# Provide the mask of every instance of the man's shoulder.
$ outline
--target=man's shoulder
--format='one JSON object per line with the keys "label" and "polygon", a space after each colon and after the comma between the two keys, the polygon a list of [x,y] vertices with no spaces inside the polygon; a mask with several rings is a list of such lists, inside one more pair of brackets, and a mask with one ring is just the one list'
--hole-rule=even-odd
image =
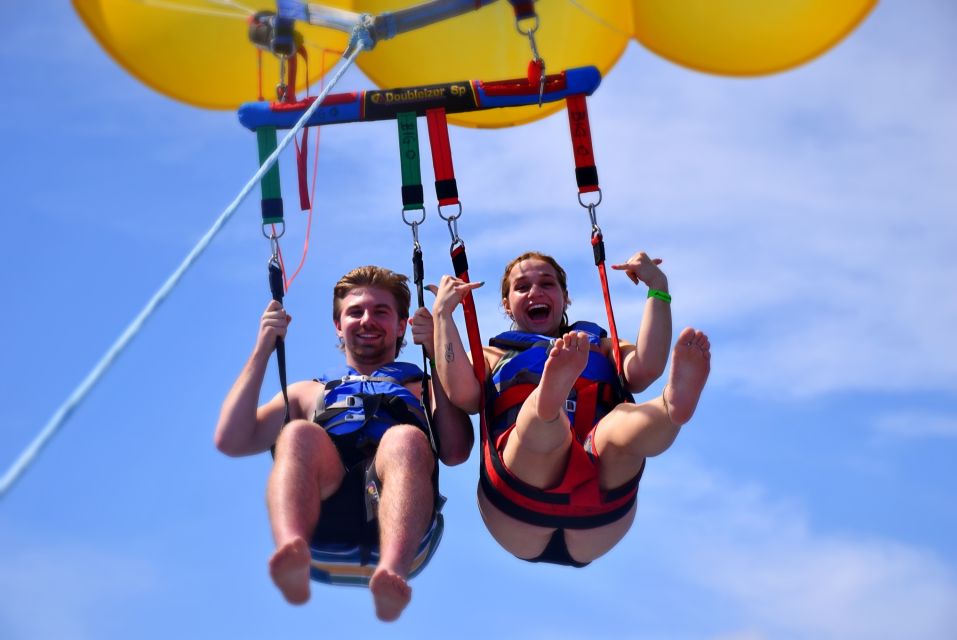
{"label": "man's shoulder", "polygon": [[312,396],[323,388],[323,383],[317,380],[303,380],[290,384],[287,391],[290,396]]}

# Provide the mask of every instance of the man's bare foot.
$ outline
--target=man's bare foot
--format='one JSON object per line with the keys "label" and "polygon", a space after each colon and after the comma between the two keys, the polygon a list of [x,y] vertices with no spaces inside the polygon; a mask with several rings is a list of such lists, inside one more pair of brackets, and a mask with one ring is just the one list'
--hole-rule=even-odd
{"label": "man's bare foot", "polygon": [[664,391],[663,396],[668,414],[673,424],[679,426],[689,421],[693,414],[710,371],[710,342],[705,334],[692,328],[685,328],[679,336],[672,354],[672,365],[667,386]]}
{"label": "man's bare foot", "polygon": [[270,576],[287,601],[292,604],[302,604],[308,601],[310,596],[310,574],[311,556],[308,545],[303,538],[295,538],[277,549],[269,561]]}
{"label": "man's bare foot", "polygon": [[369,587],[374,599],[377,617],[383,621],[390,622],[398,619],[402,612],[411,600],[411,588],[405,579],[386,569],[378,567],[370,580]]}
{"label": "man's bare foot", "polygon": [[542,420],[553,421],[564,411],[566,399],[576,381],[586,366],[590,349],[590,345],[586,334],[582,332],[570,332],[556,340],[545,362],[541,379],[537,389],[537,414]]}

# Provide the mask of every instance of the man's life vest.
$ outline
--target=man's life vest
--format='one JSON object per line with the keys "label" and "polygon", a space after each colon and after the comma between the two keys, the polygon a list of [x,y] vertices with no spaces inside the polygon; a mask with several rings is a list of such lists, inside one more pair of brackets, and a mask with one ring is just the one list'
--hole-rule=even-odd
{"label": "man's life vest", "polygon": [[337,445],[346,467],[370,457],[387,429],[397,424],[409,424],[420,427],[428,434],[428,424],[424,407],[419,399],[404,386],[409,383],[422,381],[424,374],[414,363],[394,362],[378,369],[370,375],[364,375],[348,366],[331,375],[318,379],[325,385],[318,398],[313,420],[327,431]]}
{"label": "man's life vest", "polygon": [[640,472],[634,480],[621,487],[608,491],[600,491],[597,459],[585,447],[587,439],[596,424],[619,403],[634,401],[623,387],[616,368],[600,350],[601,340],[607,335],[604,329],[590,322],[576,322],[568,330],[586,332],[591,347],[587,363],[566,400],[565,407],[574,436],[565,475],[557,487],[543,490],[525,483],[510,473],[500,458],[501,440],[513,427],[523,403],[540,382],[544,366],[554,341],[552,337],[511,330],[492,338],[488,344],[506,351],[494,368],[486,389],[486,421],[488,433],[483,449],[481,482],[486,495],[495,506],[512,517],[540,526],[581,529],[593,528],[616,521],[630,509],[636,498]]}

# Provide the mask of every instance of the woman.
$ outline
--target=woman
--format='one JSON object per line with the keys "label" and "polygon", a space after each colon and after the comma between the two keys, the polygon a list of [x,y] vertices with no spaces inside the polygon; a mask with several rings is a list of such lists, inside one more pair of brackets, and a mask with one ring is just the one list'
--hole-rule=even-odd
{"label": "woman", "polygon": [[483,444],[482,478],[477,498],[488,530],[505,549],[522,559],[581,567],[607,552],[625,535],[635,518],[637,488],[646,458],[660,454],[672,444],[681,426],[691,418],[710,370],[710,345],[706,335],[689,327],[682,331],[672,353],[672,368],[662,396],[642,404],[632,404],[630,393],[644,390],[664,372],[671,338],[671,318],[667,279],[656,260],[641,252],[614,268],[623,271],[633,282],[646,284],[650,291],[635,345],[621,340],[622,377],[615,368],[612,342],[598,326],[587,322],[568,326],[566,310],[569,304],[565,272],[552,257],[529,251],[507,264],[502,281],[502,303],[516,330],[495,337],[484,351],[487,384],[485,406],[481,408],[483,388],[476,378],[451,314],[468,291],[481,285],[445,276],[437,288],[433,314],[438,376],[452,403],[472,414],[484,409],[489,437]]}

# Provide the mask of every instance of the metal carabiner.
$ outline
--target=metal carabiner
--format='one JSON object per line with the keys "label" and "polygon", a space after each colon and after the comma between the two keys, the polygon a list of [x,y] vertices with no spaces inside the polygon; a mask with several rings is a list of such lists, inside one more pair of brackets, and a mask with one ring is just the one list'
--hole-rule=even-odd
{"label": "metal carabiner", "polygon": [[459,237],[457,229],[457,220],[462,216],[462,206],[461,202],[457,202],[458,209],[456,213],[449,216],[446,216],[443,212],[441,203],[438,206],[438,214],[442,220],[446,221],[451,235],[453,246],[457,244],[464,244]]}
{"label": "metal carabiner", "polygon": [[518,32],[522,35],[527,36],[532,54],[533,62],[537,64],[540,70],[539,85],[539,107],[542,107],[546,81],[545,62],[539,53],[534,33],[535,34],[540,25],[540,21],[537,13],[534,17],[534,23],[527,31],[522,29],[520,20],[516,19],[515,25]]}
{"label": "metal carabiner", "polygon": [[277,101],[281,102],[285,101],[287,88],[286,79],[286,70],[287,58],[285,55],[277,54],[280,63],[279,72],[279,80],[276,86]]}
{"label": "metal carabiner", "polygon": [[457,228],[457,221],[458,217],[455,217],[448,219],[447,223],[449,229],[453,247],[460,244],[464,244],[459,236]]}
{"label": "metal carabiner", "polygon": [[419,235],[418,231],[419,223],[411,223],[411,227],[413,239],[413,247],[414,251],[421,251],[421,247],[419,239]]}
{"label": "metal carabiner", "polygon": [[589,204],[587,207],[591,225],[592,229],[592,237],[601,236],[602,232],[600,226],[598,225],[597,218],[596,210],[597,204]]}

